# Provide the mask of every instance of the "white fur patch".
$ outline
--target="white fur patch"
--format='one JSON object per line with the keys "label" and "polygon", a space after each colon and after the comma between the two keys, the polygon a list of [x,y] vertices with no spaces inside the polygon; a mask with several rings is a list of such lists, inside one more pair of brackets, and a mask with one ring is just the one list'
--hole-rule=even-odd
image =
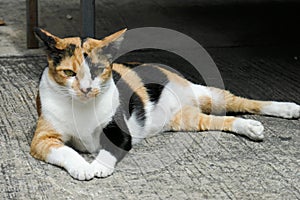
{"label": "white fur patch", "polygon": [[82,72],[84,75],[82,79],[80,81],[80,87],[81,89],[85,89],[91,87],[92,79],[91,80],[91,75],[89,67],[86,61],[84,59],[83,65],[82,63],[83,68],[81,69],[85,72]]}
{"label": "white fur patch", "polygon": [[[191,83],[187,86],[183,86],[175,82],[169,82],[165,87],[162,93],[159,101],[155,108],[151,114],[154,122],[151,126],[151,131],[156,133],[160,131],[160,132],[170,130],[169,123],[176,113],[185,106],[199,106],[199,96],[204,95],[208,95],[209,93],[207,89],[203,86]],[[159,128],[164,125],[163,129]]]}
{"label": "white fur patch", "polygon": [[132,144],[135,144],[139,142],[143,139],[149,134],[147,133],[149,132],[145,131],[145,127],[142,127],[139,123],[138,121],[135,113],[133,113],[131,117],[127,120],[125,116],[124,115],[124,119],[127,125],[129,131],[132,138]]}
{"label": "white fur patch", "polygon": [[290,119],[291,118],[299,118],[300,116],[300,106],[294,103],[286,102],[271,102],[271,104],[264,106],[261,110],[261,114],[286,118]]}
{"label": "white fur patch", "polygon": [[263,132],[264,128],[262,124],[259,121],[248,119],[237,118],[233,123],[232,127],[232,131],[239,134],[244,135],[254,140],[262,140],[264,137]]}
{"label": "white fur patch", "polygon": [[60,166],[66,169],[71,176],[76,179],[81,180],[89,180],[93,178],[94,177],[94,173],[93,169],[89,163],[75,151],[67,146],[63,146],[63,147],[56,148],[52,148],[48,156],[47,157],[46,161],[52,164]]}
{"label": "white fur patch", "polygon": [[98,155],[95,160],[91,163],[94,173],[95,176],[101,178],[106,177],[112,174],[114,170],[117,160],[111,153],[105,150],[100,150],[99,154]]}
{"label": "white fur patch", "polygon": [[115,98],[118,92],[114,84],[110,84],[106,92],[87,102],[80,102],[74,98],[72,99],[70,94],[65,94],[65,90],[61,90],[59,85],[48,78],[48,68],[45,69],[40,85],[40,96],[42,107],[42,113],[46,120],[50,122],[55,129],[61,134],[64,142],[65,142],[71,139],[75,142],[73,144],[75,148],[81,151],[95,152],[99,150],[100,146],[99,138],[103,127],[105,127],[114,114],[116,109],[119,105],[119,99]]}

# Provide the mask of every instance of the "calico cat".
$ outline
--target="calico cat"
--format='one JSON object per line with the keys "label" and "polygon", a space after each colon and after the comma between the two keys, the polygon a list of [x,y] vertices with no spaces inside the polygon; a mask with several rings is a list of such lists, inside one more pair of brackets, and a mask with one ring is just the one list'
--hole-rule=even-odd
{"label": "calico cat", "polygon": [[[36,28],[35,33],[45,44],[48,58],[48,64],[41,77],[37,99],[38,122],[31,146],[31,155],[36,158],[64,168],[74,178],[80,180],[89,180],[95,177],[106,177],[112,174],[116,165],[132,147],[137,142],[150,135],[165,131],[196,131],[217,130],[231,132],[243,135],[253,140],[262,140],[264,127],[258,121],[230,116],[207,115],[212,112],[216,113],[226,111],[258,114],[289,118],[300,118],[300,106],[294,103],[251,100],[235,96],[227,91],[192,83],[166,68],[151,64],[143,64],[134,68],[122,64],[112,63],[112,57],[110,53],[116,51],[120,45],[126,29],[117,32],[101,40],[89,38],[83,39],[76,37],[62,39],[44,30]],[[75,149],[81,152],[96,153],[95,160],[89,164]]]}

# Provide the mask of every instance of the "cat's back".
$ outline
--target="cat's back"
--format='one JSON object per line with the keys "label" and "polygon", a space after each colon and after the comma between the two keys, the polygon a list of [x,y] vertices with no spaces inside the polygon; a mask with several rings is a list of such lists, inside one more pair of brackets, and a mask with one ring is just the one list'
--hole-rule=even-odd
{"label": "cat's back", "polygon": [[[192,87],[194,84],[190,82],[180,75],[173,70],[167,69],[162,66],[155,64],[150,64],[129,63],[124,64],[113,64],[113,79],[119,91],[120,95],[121,101],[125,101],[129,107],[130,113],[134,109],[142,114],[146,111],[138,111],[144,109],[152,110],[156,106],[160,104],[164,104],[168,101],[169,106],[172,106],[174,99],[184,97],[184,93],[192,91]],[[176,101],[173,106],[178,105]]]}
{"label": "cat's back", "polygon": [[[172,69],[168,69],[163,66],[156,64],[144,64],[136,62],[129,62],[124,64],[114,63],[113,66],[113,77],[114,81],[117,86],[121,87],[121,84],[125,84],[133,90],[138,92],[146,98],[151,101],[156,102],[159,100],[161,93],[166,86],[175,85],[179,88],[180,87],[185,88],[190,87],[191,83],[179,74],[179,73]],[[143,92],[139,92],[142,88],[147,94],[143,94]]]}
{"label": "cat's back", "polygon": [[113,78],[116,85],[120,92],[126,93],[135,94],[140,97],[143,101],[149,101],[155,104],[162,100],[161,99],[163,93],[171,93],[179,95],[178,99],[185,96],[183,95],[187,92],[197,93],[197,96],[201,95],[201,93],[207,93],[206,87],[193,83],[189,81],[178,72],[173,69],[163,65],[155,64],[144,64],[136,62],[128,62],[130,63],[118,64],[119,63],[113,64]]}
{"label": "cat's back", "polygon": [[113,64],[113,78],[117,88],[118,88],[120,94],[121,106],[123,103],[123,110],[127,113],[128,125],[133,138],[142,138],[146,137],[150,134],[155,134],[165,130],[169,121],[182,106],[187,105],[193,105],[197,98],[198,94],[194,95],[195,87],[199,91],[203,86],[193,84],[173,70],[168,69],[162,66],[151,64],[125,63],[127,64]]}

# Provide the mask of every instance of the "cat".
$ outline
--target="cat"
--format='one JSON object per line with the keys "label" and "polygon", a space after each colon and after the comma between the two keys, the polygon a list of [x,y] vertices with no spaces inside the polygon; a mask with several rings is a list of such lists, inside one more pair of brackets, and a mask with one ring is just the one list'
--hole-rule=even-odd
{"label": "cat", "polygon": [[[38,115],[37,126],[32,140],[30,152],[33,157],[64,168],[73,178],[80,180],[89,180],[95,177],[106,177],[112,174],[116,165],[136,143],[140,142],[145,137],[165,131],[198,131],[217,130],[236,133],[247,137],[253,140],[263,140],[264,136],[263,132],[264,128],[262,124],[255,120],[229,116],[212,115],[211,113],[234,112],[267,115],[285,118],[300,118],[300,106],[294,103],[269,101],[257,101],[235,96],[228,91],[192,83],[181,76],[163,67],[152,64],[142,64],[137,67],[112,62],[112,52],[117,51],[124,37],[126,29],[114,33],[101,40],[89,38],[83,39],[79,37],[60,38],[40,28],[35,28],[36,36],[45,44],[48,62],[48,66],[43,71],[36,100]],[[95,160],[89,164],[77,151],[95,154]]]}

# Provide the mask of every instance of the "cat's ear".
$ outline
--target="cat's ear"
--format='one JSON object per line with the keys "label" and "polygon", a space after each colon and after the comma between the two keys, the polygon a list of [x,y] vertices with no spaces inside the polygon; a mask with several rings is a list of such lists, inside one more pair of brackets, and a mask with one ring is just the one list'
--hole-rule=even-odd
{"label": "cat's ear", "polygon": [[102,42],[103,47],[102,48],[102,54],[107,56],[106,57],[110,60],[108,61],[112,62],[117,54],[118,51],[121,45],[124,38],[125,33],[127,29],[123,29],[119,31],[108,36],[101,40]]}
{"label": "cat's ear", "polygon": [[50,50],[54,50],[57,49],[57,44],[62,40],[59,37],[55,36],[52,34],[40,28],[35,28],[34,31],[37,37],[44,42],[45,46]]}
{"label": "cat's ear", "polygon": [[108,36],[103,39],[102,40],[102,41],[105,47],[106,46],[110,46],[112,48],[116,48],[118,49],[121,45],[122,42],[124,38],[124,35],[127,30],[126,28],[124,29],[123,29]]}
{"label": "cat's ear", "polygon": [[117,49],[120,47],[121,43],[124,38],[124,35],[127,29],[123,29],[106,37],[101,40],[91,38],[87,38],[85,41],[85,44],[84,42],[83,47],[91,51],[91,50],[96,49],[108,47],[108,46],[112,48],[112,47]]}

